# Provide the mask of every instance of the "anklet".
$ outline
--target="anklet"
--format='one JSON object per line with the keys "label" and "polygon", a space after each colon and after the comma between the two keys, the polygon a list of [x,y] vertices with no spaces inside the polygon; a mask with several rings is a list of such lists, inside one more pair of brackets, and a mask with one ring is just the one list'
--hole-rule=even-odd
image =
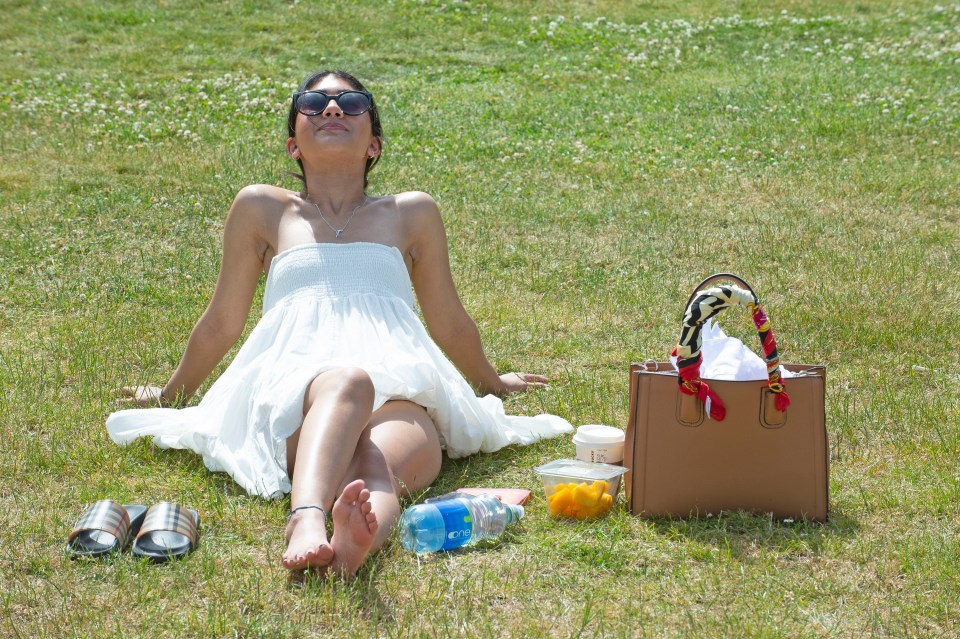
{"label": "anklet", "polygon": [[305,505],[307,506],[302,506],[292,509],[288,514],[288,519],[293,516],[296,512],[307,509],[315,509],[320,511],[323,515],[326,521],[327,517],[325,510],[321,506],[315,505]]}

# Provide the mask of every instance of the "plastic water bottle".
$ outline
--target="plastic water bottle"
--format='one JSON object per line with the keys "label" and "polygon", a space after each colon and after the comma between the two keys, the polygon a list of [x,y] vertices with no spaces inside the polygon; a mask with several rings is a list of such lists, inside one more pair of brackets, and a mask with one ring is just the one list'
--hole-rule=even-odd
{"label": "plastic water bottle", "polygon": [[410,506],[403,514],[399,523],[401,543],[405,548],[419,554],[452,549],[475,543],[482,539],[491,539],[500,536],[507,525],[524,517],[524,507],[517,505],[503,504],[496,496],[485,494],[480,496],[459,497]]}

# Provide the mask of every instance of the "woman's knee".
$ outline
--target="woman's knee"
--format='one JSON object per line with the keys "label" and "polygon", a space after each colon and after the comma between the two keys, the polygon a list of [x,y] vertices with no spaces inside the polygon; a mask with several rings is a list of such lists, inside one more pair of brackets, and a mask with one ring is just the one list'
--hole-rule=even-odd
{"label": "woman's knee", "polygon": [[313,379],[309,385],[305,394],[304,411],[307,412],[318,399],[323,398],[343,403],[347,403],[372,409],[375,396],[375,391],[373,383],[369,375],[365,370],[358,368],[342,368],[323,372]]}

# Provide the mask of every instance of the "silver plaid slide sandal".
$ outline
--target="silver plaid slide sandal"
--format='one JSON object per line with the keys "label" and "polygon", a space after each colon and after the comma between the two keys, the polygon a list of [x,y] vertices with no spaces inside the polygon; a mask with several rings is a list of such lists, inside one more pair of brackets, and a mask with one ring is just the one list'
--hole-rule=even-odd
{"label": "silver plaid slide sandal", "polygon": [[66,548],[67,555],[72,558],[89,557],[102,557],[124,550],[132,537],[140,531],[147,511],[146,505],[122,505],[111,500],[100,500],[91,505],[78,520],[68,538]]}
{"label": "silver plaid slide sandal", "polygon": [[161,502],[152,506],[147,510],[145,518],[132,547],[132,555],[147,558],[157,563],[162,563],[172,559],[181,558],[195,549],[197,544],[199,528],[199,516],[196,510],[189,509],[172,502]]}

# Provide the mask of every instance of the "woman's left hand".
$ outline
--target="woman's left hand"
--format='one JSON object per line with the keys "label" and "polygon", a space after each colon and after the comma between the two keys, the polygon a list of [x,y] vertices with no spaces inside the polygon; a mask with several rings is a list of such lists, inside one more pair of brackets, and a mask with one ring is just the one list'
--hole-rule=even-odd
{"label": "woman's left hand", "polygon": [[549,380],[545,376],[519,372],[512,372],[499,376],[504,387],[501,395],[507,395],[529,391],[536,388],[543,388],[547,386]]}

